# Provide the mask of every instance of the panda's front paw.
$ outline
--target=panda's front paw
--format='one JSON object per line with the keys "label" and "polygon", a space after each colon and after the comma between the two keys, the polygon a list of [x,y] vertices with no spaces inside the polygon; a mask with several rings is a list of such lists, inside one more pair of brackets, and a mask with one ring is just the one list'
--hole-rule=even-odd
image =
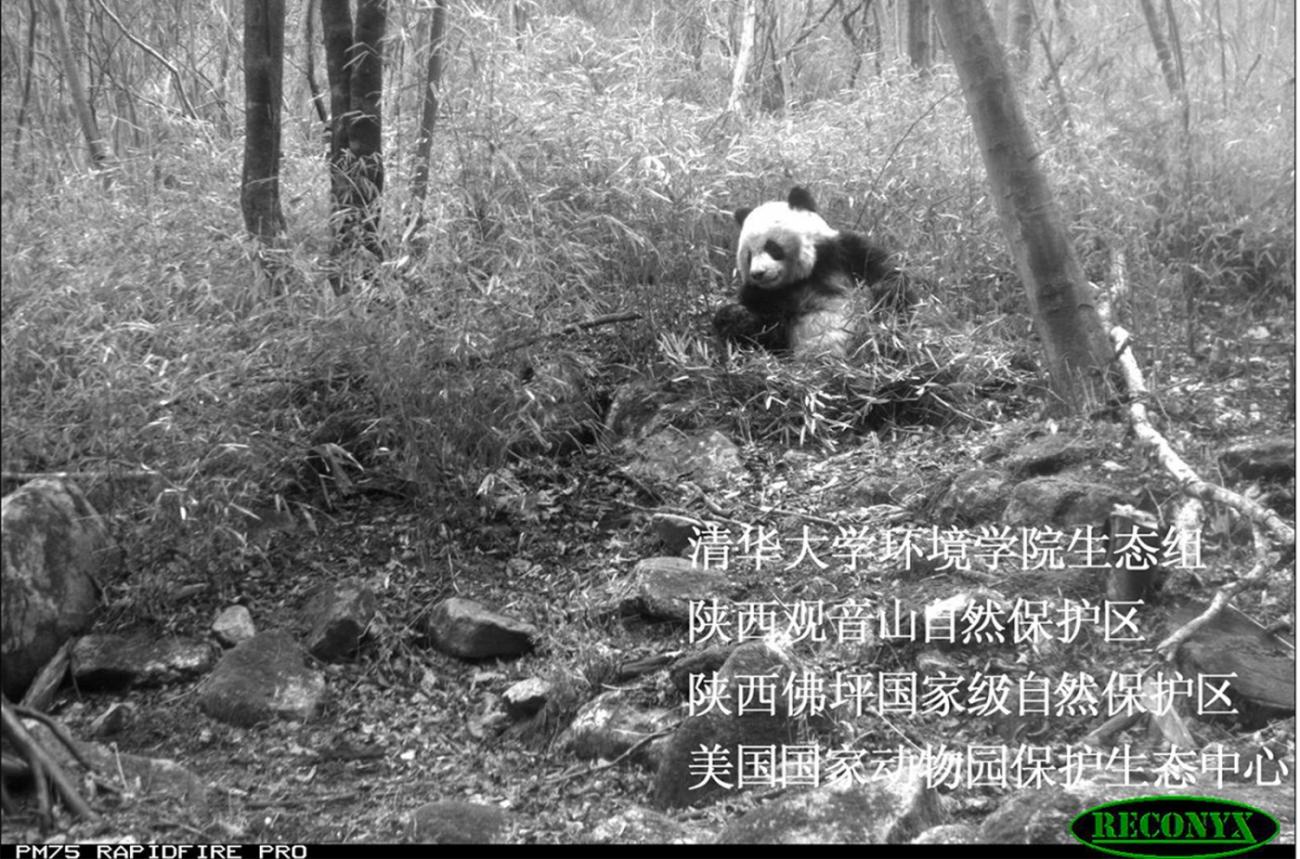
{"label": "panda's front paw", "polygon": [[784,325],[778,320],[769,320],[754,313],[740,303],[731,303],[723,306],[716,311],[713,320],[714,331],[723,341],[764,348],[773,351],[784,351],[788,346]]}

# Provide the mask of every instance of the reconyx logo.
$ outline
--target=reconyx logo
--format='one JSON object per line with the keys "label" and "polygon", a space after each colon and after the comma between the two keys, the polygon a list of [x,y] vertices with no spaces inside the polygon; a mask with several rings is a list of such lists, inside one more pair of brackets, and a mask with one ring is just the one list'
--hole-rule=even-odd
{"label": "reconyx logo", "polygon": [[1189,796],[1134,797],[1103,804],[1082,812],[1071,822],[1071,833],[1081,842],[1099,851],[1127,857],[1223,857],[1245,853],[1265,844],[1278,834],[1279,824],[1271,815],[1251,806],[1225,799]]}

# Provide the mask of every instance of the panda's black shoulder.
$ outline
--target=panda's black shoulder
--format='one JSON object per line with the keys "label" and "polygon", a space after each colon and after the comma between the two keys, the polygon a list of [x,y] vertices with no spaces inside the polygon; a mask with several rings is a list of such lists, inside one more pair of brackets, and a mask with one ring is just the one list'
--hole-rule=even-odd
{"label": "panda's black shoulder", "polygon": [[848,275],[857,280],[870,284],[893,276],[897,270],[888,252],[872,243],[862,234],[849,231],[841,231],[832,236],[819,239],[815,246],[815,261],[812,279],[824,280],[839,275]]}

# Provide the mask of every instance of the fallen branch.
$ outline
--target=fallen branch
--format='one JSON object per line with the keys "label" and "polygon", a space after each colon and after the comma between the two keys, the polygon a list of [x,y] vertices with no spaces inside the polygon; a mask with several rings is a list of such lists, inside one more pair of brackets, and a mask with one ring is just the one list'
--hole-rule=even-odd
{"label": "fallen branch", "polygon": [[36,740],[22,723],[20,716],[36,718],[52,728],[56,737],[70,749],[79,760],[84,760],[64,731],[54,728],[52,720],[43,715],[12,705],[7,697],[0,697],[0,733],[13,744],[18,753],[29,768],[35,784],[39,820],[43,831],[48,831],[53,822],[53,817],[49,791],[51,784],[73,815],[90,819],[96,818],[96,814],[81,796],[71,778],[57,760]]}
{"label": "fallen branch", "polygon": [[1261,586],[1266,583],[1266,575],[1271,568],[1267,540],[1259,524],[1252,524],[1257,561],[1250,570],[1242,577],[1218,589],[1207,608],[1200,614],[1177,629],[1157,645],[1156,650],[1167,659],[1172,658],[1179,646],[1223,611],[1237,594],[1245,590]]}
{"label": "fallen branch", "polygon": [[1285,546],[1294,547],[1296,540],[1295,530],[1274,511],[1252,499],[1201,479],[1152,425],[1144,401],[1149,395],[1141,372],[1131,350],[1127,348],[1130,336],[1121,326],[1115,326],[1110,329],[1110,336],[1115,348],[1116,358],[1127,388],[1130,423],[1139,441],[1151,449],[1162,466],[1178,480],[1184,493],[1204,501],[1212,501],[1228,506],[1265,528],[1274,539]]}
{"label": "fallen branch", "polygon": [[542,780],[545,783],[562,782],[586,775],[590,775],[614,767],[651,742],[658,738],[672,734],[680,724],[680,722],[668,728],[646,735],[614,759],[598,764],[584,767],[580,766],[555,775],[550,776]]}
{"label": "fallen branch", "polygon": [[[1244,576],[1219,589],[1204,612],[1173,632],[1157,646],[1156,651],[1167,659],[1173,658],[1180,646],[1223,611],[1239,592],[1265,583],[1272,564],[1266,533],[1283,546],[1284,554],[1294,555],[1296,538],[1294,527],[1287,524],[1278,514],[1249,495],[1242,495],[1202,480],[1152,425],[1145,404],[1149,394],[1140,368],[1130,347],[1131,337],[1123,327],[1114,324],[1109,329],[1117,363],[1127,392],[1129,421],[1139,441],[1151,449],[1163,467],[1177,479],[1184,494],[1194,499],[1221,503],[1249,518],[1254,538],[1256,562]],[[1203,512],[1194,503],[1181,505],[1175,516],[1175,528],[1184,532],[1199,525]],[[1099,295],[1098,310],[1104,322],[1109,326],[1111,320],[1109,296],[1104,292]],[[1118,290],[1125,287],[1122,256],[1112,271],[1112,287]]]}

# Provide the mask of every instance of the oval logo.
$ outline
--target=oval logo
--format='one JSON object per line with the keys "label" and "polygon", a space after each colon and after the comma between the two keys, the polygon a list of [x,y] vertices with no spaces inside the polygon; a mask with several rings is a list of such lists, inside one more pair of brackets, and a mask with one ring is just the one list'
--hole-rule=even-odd
{"label": "oval logo", "polygon": [[1245,853],[1262,846],[1279,834],[1279,822],[1269,814],[1253,806],[1227,799],[1193,796],[1131,797],[1105,803],[1086,810],[1073,819],[1070,827],[1072,835],[1083,844],[1103,852],[1126,857],[1224,857]]}

